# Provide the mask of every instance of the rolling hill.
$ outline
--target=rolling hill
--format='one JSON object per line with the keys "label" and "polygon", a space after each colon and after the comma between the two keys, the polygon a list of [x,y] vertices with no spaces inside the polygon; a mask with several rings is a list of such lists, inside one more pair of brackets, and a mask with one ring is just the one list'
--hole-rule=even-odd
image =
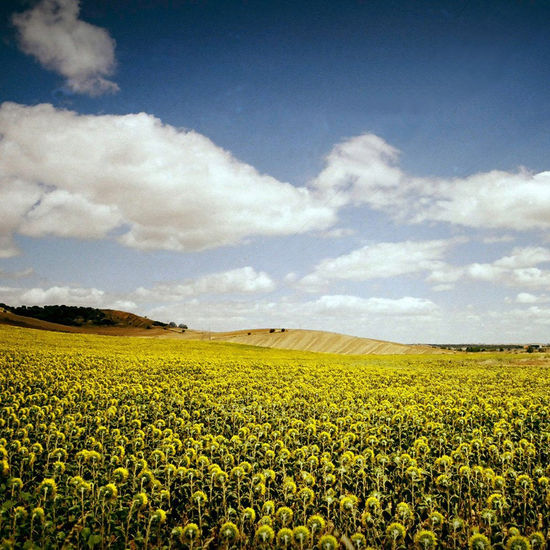
{"label": "rolling hill", "polygon": [[16,314],[0,307],[0,324],[6,324],[34,329],[74,333],[180,339],[222,341],[262,347],[342,354],[402,354],[443,353],[444,351],[432,346],[422,345],[408,345],[323,331],[296,329],[255,329],[224,332],[216,332],[192,330],[185,330],[164,326],[150,319],[127,312],[115,310],[97,310],[102,312],[102,324],[84,323],[78,327]]}

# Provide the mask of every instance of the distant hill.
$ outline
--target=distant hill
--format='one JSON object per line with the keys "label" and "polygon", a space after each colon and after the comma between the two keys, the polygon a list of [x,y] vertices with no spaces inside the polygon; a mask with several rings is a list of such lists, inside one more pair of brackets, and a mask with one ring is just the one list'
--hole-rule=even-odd
{"label": "distant hill", "polygon": [[48,306],[14,307],[4,304],[0,304],[0,323],[23,327],[61,332],[88,333],[115,335],[140,335],[155,336],[164,331],[166,324],[130,313],[116,310],[71,306]]}
{"label": "distant hill", "polygon": [[71,306],[57,306],[14,308],[0,303],[0,323],[35,329],[63,332],[126,336],[144,336],[158,338],[223,341],[262,347],[342,354],[389,354],[452,353],[448,351],[425,345],[407,345],[372,339],[356,337],[328,332],[298,329],[255,329],[226,332],[212,332],[192,330],[183,330],[127,312],[107,309],[83,308]]}
{"label": "distant hill", "polygon": [[298,329],[253,329],[228,332],[209,332],[187,331],[180,336],[191,339],[204,339],[245,344],[262,347],[342,354],[410,354],[433,353],[449,353],[448,351],[425,345],[408,345],[373,339],[357,337],[335,333],[321,331]]}

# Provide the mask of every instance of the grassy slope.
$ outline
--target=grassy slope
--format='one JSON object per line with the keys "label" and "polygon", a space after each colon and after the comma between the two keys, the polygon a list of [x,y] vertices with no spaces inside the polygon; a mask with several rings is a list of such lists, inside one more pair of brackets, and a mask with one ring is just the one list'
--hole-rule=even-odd
{"label": "grassy slope", "polygon": [[445,351],[428,346],[407,345],[328,332],[297,329],[288,329],[284,331],[280,329],[256,329],[227,332],[212,332],[189,330],[183,332],[179,329],[168,329],[152,326],[152,320],[130,313],[113,310],[103,310],[107,317],[115,322],[116,326],[111,327],[86,325],[81,327],[72,327],[17,315],[4,311],[0,311],[0,324],[5,324],[35,329],[69,333],[96,334],[116,336],[142,336],[173,339],[196,340],[223,341],[261,347],[353,355],[370,354],[396,354],[441,353]]}

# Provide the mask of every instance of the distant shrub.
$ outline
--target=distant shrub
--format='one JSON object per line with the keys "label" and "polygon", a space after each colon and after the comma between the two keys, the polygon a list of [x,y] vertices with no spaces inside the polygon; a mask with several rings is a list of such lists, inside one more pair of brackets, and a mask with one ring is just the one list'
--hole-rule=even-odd
{"label": "distant shrub", "polygon": [[88,307],[57,305],[35,306],[26,306],[12,307],[0,303],[0,307],[17,315],[29,317],[49,322],[71,326],[81,326],[86,324],[106,326],[110,326],[115,325],[115,322],[107,317],[104,312],[99,309]]}

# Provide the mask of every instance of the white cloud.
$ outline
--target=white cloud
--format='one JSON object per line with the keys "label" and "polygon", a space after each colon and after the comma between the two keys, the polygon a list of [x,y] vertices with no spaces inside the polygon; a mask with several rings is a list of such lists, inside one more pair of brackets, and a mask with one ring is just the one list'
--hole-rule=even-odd
{"label": "white cloud", "polygon": [[31,236],[41,236],[47,234],[64,237],[89,238],[100,238],[120,224],[122,218],[116,205],[104,205],[90,202],[85,196],[70,193],[64,190],[56,190],[44,194],[41,199],[27,214],[19,229],[21,233]]}
{"label": "white cloud", "polygon": [[435,272],[442,264],[442,259],[446,253],[457,240],[433,240],[423,241],[384,242],[366,246],[335,258],[325,259],[319,263],[311,274],[307,275],[299,281],[299,287],[307,291],[316,291],[325,286],[330,280],[343,280],[362,281],[378,278],[385,278],[428,271]]}
{"label": "white cloud", "polygon": [[80,9],[79,0],[42,0],[33,9],[12,15],[12,20],[19,33],[19,43],[23,52],[34,57],[46,68],[54,71],[66,78],[68,87],[75,92],[88,94],[93,96],[108,92],[119,91],[117,84],[105,78],[113,73],[115,68],[115,42],[106,30],[78,19]]}
{"label": "white cloud", "polygon": [[513,249],[510,255],[499,259],[491,263],[474,263],[463,268],[464,273],[472,279],[490,282],[496,282],[510,286],[529,288],[550,288],[550,271],[535,266],[539,264],[550,262],[550,250],[542,247],[525,247]]}
{"label": "white cloud", "polygon": [[331,230],[320,232],[316,235],[321,238],[328,239],[338,239],[354,235],[357,233],[354,229],[346,228],[336,228]]}
{"label": "white cloud", "polygon": [[135,300],[147,300],[172,302],[180,301],[195,296],[205,294],[246,294],[270,292],[275,289],[275,283],[266,272],[257,272],[253,267],[247,267],[206,275],[195,280],[188,281],[182,284],[160,284],[149,289],[140,287],[132,295]]}
{"label": "white cloud", "polygon": [[383,208],[389,206],[388,198],[396,192],[403,176],[402,172],[395,166],[399,152],[376,135],[370,134],[355,137],[335,146],[325,159],[326,165],[322,172],[312,181],[312,186],[318,190],[325,200],[338,207],[349,203],[356,204],[368,203],[375,208]]}
{"label": "white cloud", "polygon": [[534,246],[528,247],[517,247],[513,249],[510,255],[499,259],[493,263],[494,266],[500,268],[509,269],[528,268],[541,263],[550,262],[550,249]]}
{"label": "white cloud", "polygon": [[536,289],[541,288],[550,288],[550,271],[536,266],[550,262],[550,249],[537,246],[514,248],[508,255],[489,263],[473,263],[462,266],[455,266],[444,261],[444,257],[455,244],[465,241],[461,238],[447,240],[415,241],[380,243],[360,248],[342,256],[322,260],[311,273],[294,283],[300,289],[309,292],[318,292],[326,290],[331,281],[338,280],[364,281],[377,278],[390,278],[403,275],[426,273],[426,281],[432,284],[435,291],[451,290],[457,282],[466,279],[500,284],[505,286]]}
{"label": "white cloud", "polygon": [[513,248],[510,254],[490,263],[473,263],[463,266],[455,266],[442,262],[440,266],[429,274],[426,280],[437,285],[434,290],[446,290],[450,288],[460,279],[467,279],[492,283],[496,283],[512,287],[535,288],[550,288],[550,271],[535,266],[539,264],[550,262],[550,250],[542,247]]}
{"label": "white cloud", "polygon": [[5,258],[17,255],[19,252],[12,238],[14,228],[18,227],[24,216],[40,198],[43,193],[37,184],[25,182],[17,178],[10,177],[9,173],[4,175],[4,167],[9,161],[10,148],[4,150],[2,136],[1,138],[2,131],[0,128],[0,149],[5,155],[0,154],[0,192],[0,258]]}
{"label": "white cloud", "polygon": [[398,220],[416,223],[429,222],[444,222],[467,227],[524,231],[532,229],[546,229],[550,227],[550,172],[532,173],[523,169],[515,173],[496,170],[463,178],[421,178],[409,176],[396,165],[399,152],[376,135],[365,134],[336,145],[327,157],[324,170],[311,183],[327,201],[339,207],[348,204],[364,204],[376,210],[382,210]]}
{"label": "white cloud", "polygon": [[[525,309],[514,309],[505,313],[503,317],[509,324],[517,330],[522,330],[528,334],[532,334],[533,325],[541,325],[545,327],[546,332],[540,341],[547,342],[549,341],[547,334],[548,327],[550,324],[550,308],[533,305]],[[524,341],[532,341],[533,336],[524,338]]]}
{"label": "white cloud", "polygon": [[550,172],[543,172],[535,174],[522,170],[516,173],[497,171],[478,174],[462,179],[432,181],[425,181],[419,191],[424,192],[425,202],[417,211],[413,218],[415,222],[432,221],[439,221],[471,227],[496,229],[501,228],[522,231],[534,229],[545,229],[550,227]]}
{"label": "white cloud", "polygon": [[239,243],[253,236],[285,235],[328,228],[336,221],[335,210],[323,204],[306,188],[298,188],[257,172],[254,168],[241,162],[200,134],[174,128],[147,114],[91,116],[57,109],[47,104],[30,107],[5,102],[0,108],[0,191],[2,195],[0,223],[1,249],[4,257],[17,253],[10,237],[16,232],[37,237],[47,235],[70,236],[82,238],[103,238],[116,228],[121,243],[135,248],[194,251]]}
{"label": "white cloud", "polygon": [[536,296],[532,294],[524,292],[520,293],[518,293],[516,297],[516,302],[518,303],[527,304],[531,304],[535,303],[539,301],[539,297]]}
{"label": "white cloud", "polygon": [[504,235],[500,236],[494,235],[489,235],[489,236],[482,238],[482,242],[486,244],[494,244],[514,241],[514,237],[510,235]]}
{"label": "white cloud", "polygon": [[413,297],[405,297],[398,299],[391,299],[375,297],[368,298],[346,295],[326,295],[321,297],[316,301],[305,305],[317,313],[322,314],[357,315],[368,315],[372,314],[376,315],[393,316],[415,316],[435,313],[439,308],[430,300]]}

